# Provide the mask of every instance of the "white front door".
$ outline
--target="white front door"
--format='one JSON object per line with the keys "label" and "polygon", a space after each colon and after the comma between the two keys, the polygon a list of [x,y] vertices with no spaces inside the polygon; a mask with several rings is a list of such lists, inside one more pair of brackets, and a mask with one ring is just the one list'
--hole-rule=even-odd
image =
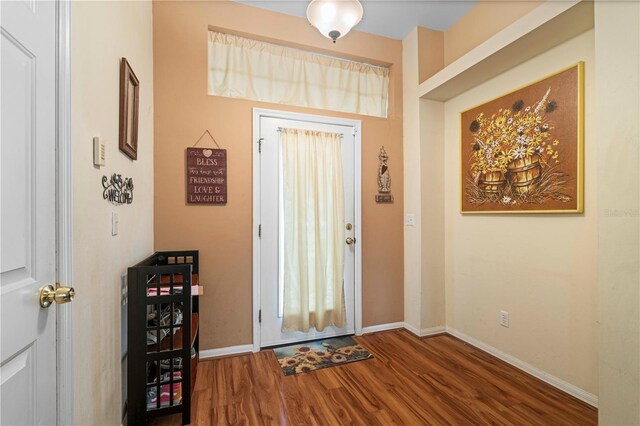
{"label": "white front door", "polygon": [[1,45],[0,50],[1,137],[0,142],[1,182],[0,203],[1,241],[0,262],[1,336],[0,393],[1,405],[0,423],[4,425],[39,425],[56,423],[56,308],[42,309],[39,304],[39,291],[42,286],[55,283],[56,273],[55,233],[56,209],[55,139],[56,135],[56,2],[26,0],[0,2]]}
{"label": "white front door", "polygon": [[[355,129],[354,125],[336,124],[326,124],[331,118],[323,118],[322,122],[305,119],[289,119],[262,116],[259,121],[259,132],[262,139],[259,161],[260,179],[260,215],[261,235],[259,240],[260,248],[260,346],[265,347],[294,342],[355,333],[355,245],[345,243],[348,237],[354,238],[356,222],[355,217]],[[328,326],[321,332],[311,329],[308,333],[294,332],[285,333],[281,332],[283,317],[283,281],[280,276],[283,267],[282,250],[283,227],[280,200],[282,177],[279,172],[280,168],[279,128],[290,128],[323,131],[343,134],[341,148],[343,167],[345,220],[344,226],[345,254],[344,289],[347,321],[344,328]]]}

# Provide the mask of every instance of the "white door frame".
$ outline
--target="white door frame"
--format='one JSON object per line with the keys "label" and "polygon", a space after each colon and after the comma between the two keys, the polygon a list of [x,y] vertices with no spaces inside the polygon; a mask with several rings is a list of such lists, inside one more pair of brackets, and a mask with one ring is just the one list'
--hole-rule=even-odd
{"label": "white door frame", "polygon": [[[70,10],[71,4],[69,0],[57,0],[56,81],[56,198],[56,281],[66,286],[73,286],[73,259],[73,220],[72,177],[71,103],[70,36]],[[74,376],[73,353],[73,303],[56,306],[57,362],[56,374],[57,400],[57,425],[74,425]]]}
{"label": "white door frame", "polygon": [[335,117],[296,113],[279,110],[253,108],[253,240],[253,352],[259,352],[261,344],[259,316],[260,304],[260,248],[258,230],[260,222],[260,155],[259,150],[260,128],[260,121],[262,117],[314,122],[324,124],[330,124],[354,127],[355,131],[354,140],[355,145],[354,150],[355,163],[354,178],[355,182],[354,195],[355,209],[354,226],[356,242],[355,247],[355,298],[354,302],[355,324],[355,335],[362,335],[362,274],[361,268],[362,264],[361,201],[361,182],[362,178],[361,167],[361,121]]}

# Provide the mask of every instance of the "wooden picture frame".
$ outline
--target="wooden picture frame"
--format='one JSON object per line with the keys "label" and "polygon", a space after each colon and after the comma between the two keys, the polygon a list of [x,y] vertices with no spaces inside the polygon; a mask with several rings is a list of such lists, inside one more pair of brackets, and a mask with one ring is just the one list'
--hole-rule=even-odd
{"label": "wooden picture frame", "polygon": [[461,113],[461,171],[461,213],[483,213],[487,214],[506,213],[583,213],[584,191],[584,61],[490,101],[477,106]]}
{"label": "wooden picture frame", "polygon": [[119,130],[119,148],[122,152],[133,160],[137,160],[138,136],[139,98],[139,81],[127,60],[123,57],[120,64],[120,107]]}

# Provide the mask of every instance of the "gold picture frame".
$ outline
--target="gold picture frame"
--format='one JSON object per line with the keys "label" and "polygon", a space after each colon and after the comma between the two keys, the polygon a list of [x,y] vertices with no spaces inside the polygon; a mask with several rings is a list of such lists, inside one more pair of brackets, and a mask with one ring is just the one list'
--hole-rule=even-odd
{"label": "gold picture frame", "polygon": [[584,61],[521,88],[460,113],[461,132],[460,151],[461,202],[460,209],[462,214],[547,213],[584,213]]}
{"label": "gold picture frame", "polygon": [[119,129],[119,148],[122,152],[133,160],[137,160],[138,136],[139,98],[139,81],[125,57],[122,57],[120,67],[120,106]]}

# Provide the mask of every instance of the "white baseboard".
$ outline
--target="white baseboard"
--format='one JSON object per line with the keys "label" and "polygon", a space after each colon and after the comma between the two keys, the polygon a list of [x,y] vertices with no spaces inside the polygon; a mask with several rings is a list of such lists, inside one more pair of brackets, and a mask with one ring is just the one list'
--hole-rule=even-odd
{"label": "white baseboard", "polygon": [[419,335],[420,337],[424,337],[433,335],[442,334],[446,332],[446,327],[444,326],[438,326],[434,327],[426,328],[420,330],[420,334]]}
{"label": "white baseboard", "polygon": [[420,330],[416,327],[415,327],[410,324],[405,322],[403,326],[404,326],[404,328],[413,334],[418,337],[420,337]]}
{"label": "white baseboard", "polygon": [[439,326],[427,328],[419,329],[407,323],[404,323],[404,328],[410,332],[418,337],[424,337],[439,334],[445,333],[447,329],[443,326]]}
{"label": "white baseboard", "polygon": [[372,326],[364,327],[362,330],[362,334],[372,333],[396,329],[402,328],[406,329],[416,336],[421,337],[444,333],[446,332],[446,328],[442,326],[420,329],[418,329],[407,323],[403,322],[394,322],[396,323],[391,323]]}
{"label": "white baseboard", "polygon": [[390,323],[377,325],[373,326],[363,327],[362,330],[362,334],[372,333],[377,332],[391,330],[401,328],[405,327],[404,326],[404,322],[396,322],[394,323]]}
{"label": "white baseboard", "polygon": [[529,374],[592,406],[597,408],[598,404],[598,397],[582,389],[516,358],[493,347],[450,327],[446,327],[446,332],[475,347],[484,351],[521,370]]}
{"label": "white baseboard", "polygon": [[253,353],[253,347],[252,343],[247,345],[241,345],[214,349],[204,350],[199,351],[199,355],[200,359],[205,359],[224,356],[240,354],[249,353]]}

